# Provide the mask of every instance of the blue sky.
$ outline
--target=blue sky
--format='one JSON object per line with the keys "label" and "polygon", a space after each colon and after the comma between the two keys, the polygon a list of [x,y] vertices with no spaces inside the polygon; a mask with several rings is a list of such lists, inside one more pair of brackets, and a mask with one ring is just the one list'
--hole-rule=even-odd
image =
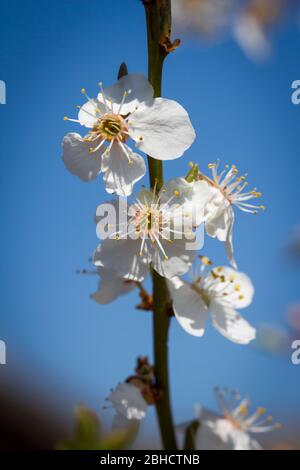
{"label": "blue sky", "polygon": [[[0,369],[3,378],[13,377],[44,394],[60,406],[62,402],[67,417],[76,402],[81,401],[99,409],[108,390],[131,373],[137,354],[152,356],[151,315],[134,309],[138,299],[134,293],[102,308],[91,301],[88,296],[96,287],[96,278],[76,275],[76,269],[86,267],[97,242],[93,217],[96,206],[107,197],[100,179],[86,185],[66,171],[60,158],[62,136],[69,131],[80,131],[77,126],[63,121],[63,115],[75,116],[75,106],[83,101],[80,91],[83,86],[93,95],[100,80],[109,85],[115,81],[119,65],[125,59],[130,71],[146,73],[147,62],[143,8],[138,1],[80,0],[55,0],[44,2],[11,0],[1,4],[0,29],[0,78],[7,84],[7,104],[0,107],[2,157],[1,186],[1,305],[0,338],[7,342],[8,365]],[[235,228],[235,248],[239,267],[251,276],[256,288],[255,302],[245,312],[251,324],[280,323],[288,303],[299,300],[299,273],[284,256],[289,235],[299,220],[299,198],[298,193],[300,108],[291,104],[291,82],[300,78],[300,36],[297,24],[280,29],[274,41],[274,55],[267,63],[258,65],[249,61],[231,39],[217,46],[202,46],[194,39],[186,39],[178,50],[166,60],[163,84],[163,96],[178,100],[188,111],[197,133],[197,140],[181,159],[168,163],[165,167],[166,178],[186,173],[189,160],[197,161],[203,169],[218,158],[249,173],[249,183],[262,190],[267,211],[255,217],[244,213],[238,213]],[[261,354],[251,348],[232,344],[210,327],[202,340],[188,336],[174,321],[170,331],[172,395],[176,422],[191,417],[195,401],[213,406],[212,386],[216,385],[232,387],[252,396],[255,403],[265,405],[282,418],[297,405],[300,370],[289,362]],[[206,240],[204,252],[219,264],[226,262],[223,247],[214,240]]]}

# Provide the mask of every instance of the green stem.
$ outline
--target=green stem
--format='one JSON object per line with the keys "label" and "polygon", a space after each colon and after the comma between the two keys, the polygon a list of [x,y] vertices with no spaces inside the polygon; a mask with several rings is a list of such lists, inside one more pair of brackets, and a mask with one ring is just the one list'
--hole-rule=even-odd
{"label": "green stem", "polygon": [[[156,385],[161,392],[161,396],[156,405],[156,409],[162,441],[164,449],[173,450],[177,449],[176,439],[175,435],[171,408],[169,386],[168,359],[168,336],[170,320],[168,313],[168,303],[169,295],[165,279],[160,276],[154,269],[152,272],[153,286],[153,325],[154,347],[154,368],[156,381]],[[155,97],[161,96],[162,75],[163,63],[167,53],[160,43],[162,36],[166,30],[170,31],[170,19],[171,15],[170,0],[144,0],[147,26],[148,54],[148,78],[153,87]],[[155,188],[158,192],[163,185],[163,167],[161,161],[148,156],[148,163],[151,189]]]}

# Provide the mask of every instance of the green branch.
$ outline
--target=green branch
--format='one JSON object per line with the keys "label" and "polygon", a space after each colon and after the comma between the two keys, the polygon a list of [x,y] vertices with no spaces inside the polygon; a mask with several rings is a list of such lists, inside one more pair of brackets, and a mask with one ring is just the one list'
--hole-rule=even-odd
{"label": "green branch", "polygon": [[[156,408],[160,431],[164,449],[177,450],[176,440],[171,409],[169,386],[168,359],[168,337],[170,318],[168,312],[169,295],[165,279],[160,276],[156,271],[152,271],[153,287],[153,325],[154,347],[154,366],[156,385],[161,391],[161,398],[157,401]],[[164,60],[168,53],[180,43],[177,40],[173,45],[170,41],[171,17],[171,11],[170,0],[144,0],[147,28],[148,56],[148,78],[153,87],[155,97],[161,96],[162,74]],[[161,161],[148,156],[148,163],[150,179],[150,185],[152,189],[156,186],[156,191],[159,191],[163,185],[163,166]]]}

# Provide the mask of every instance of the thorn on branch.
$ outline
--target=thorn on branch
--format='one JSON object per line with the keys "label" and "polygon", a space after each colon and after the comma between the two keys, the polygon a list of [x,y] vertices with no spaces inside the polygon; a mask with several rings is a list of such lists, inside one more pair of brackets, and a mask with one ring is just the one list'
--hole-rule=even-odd
{"label": "thorn on branch", "polygon": [[162,36],[161,40],[160,41],[160,45],[164,50],[167,53],[173,52],[175,50],[180,46],[181,41],[180,39],[176,39],[172,42],[169,37],[170,36]]}

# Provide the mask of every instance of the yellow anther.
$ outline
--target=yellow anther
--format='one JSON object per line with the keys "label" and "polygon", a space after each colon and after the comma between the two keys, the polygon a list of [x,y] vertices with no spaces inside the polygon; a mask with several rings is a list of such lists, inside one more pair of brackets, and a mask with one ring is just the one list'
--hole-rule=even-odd
{"label": "yellow anther", "polygon": [[245,416],[248,415],[248,407],[245,405],[241,405],[239,408],[239,412],[243,415]]}
{"label": "yellow anther", "polygon": [[266,207],[263,205],[261,205],[260,208],[262,210],[266,210]]}
{"label": "yellow anther", "polygon": [[223,268],[222,267],[218,267],[217,270],[217,272],[221,272]]}
{"label": "yellow anther", "polygon": [[166,261],[170,259],[169,258],[166,254],[165,257],[164,257]]}
{"label": "yellow anther", "polygon": [[260,407],[257,409],[257,413],[260,415],[264,415],[266,412],[266,408],[262,407]]}
{"label": "yellow anther", "polygon": [[98,86],[101,87],[102,87],[103,83],[102,85],[102,82],[98,82]]}
{"label": "yellow anther", "polygon": [[243,300],[245,298],[244,295],[239,295],[239,300]]}
{"label": "yellow anther", "polygon": [[229,278],[230,282],[233,283],[234,282],[236,278],[235,275],[231,275]]}
{"label": "yellow anther", "polygon": [[116,240],[119,240],[120,239],[120,235],[118,234],[116,234],[115,237]]}
{"label": "yellow anther", "polygon": [[124,91],[124,94],[123,94],[125,98],[128,94],[128,92],[126,91]]}
{"label": "yellow anther", "polygon": [[245,176],[241,176],[240,179],[241,181],[245,181],[246,177]]}
{"label": "yellow anther", "polygon": [[66,121],[70,119],[66,116],[64,116],[63,120],[64,118],[64,121]]}
{"label": "yellow anther", "polygon": [[188,165],[192,168],[194,165],[194,164],[191,160]]}
{"label": "yellow anther", "polygon": [[180,192],[178,190],[174,190],[174,194],[177,198],[178,197],[180,196]]}
{"label": "yellow anther", "polygon": [[86,92],[85,88],[82,88],[81,91],[82,94],[85,94]]}
{"label": "yellow anther", "polygon": [[234,287],[234,290],[238,292],[240,292],[241,288],[240,285],[236,284]]}
{"label": "yellow anther", "polygon": [[206,256],[200,256],[201,261],[204,265],[208,266],[212,265],[212,261]]}
{"label": "yellow anther", "polygon": [[139,136],[139,141],[143,141],[143,137],[141,136]]}
{"label": "yellow anther", "polygon": [[217,165],[214,163],[209,163],[208,166],[209,169],[211,169],[215,167]]}

